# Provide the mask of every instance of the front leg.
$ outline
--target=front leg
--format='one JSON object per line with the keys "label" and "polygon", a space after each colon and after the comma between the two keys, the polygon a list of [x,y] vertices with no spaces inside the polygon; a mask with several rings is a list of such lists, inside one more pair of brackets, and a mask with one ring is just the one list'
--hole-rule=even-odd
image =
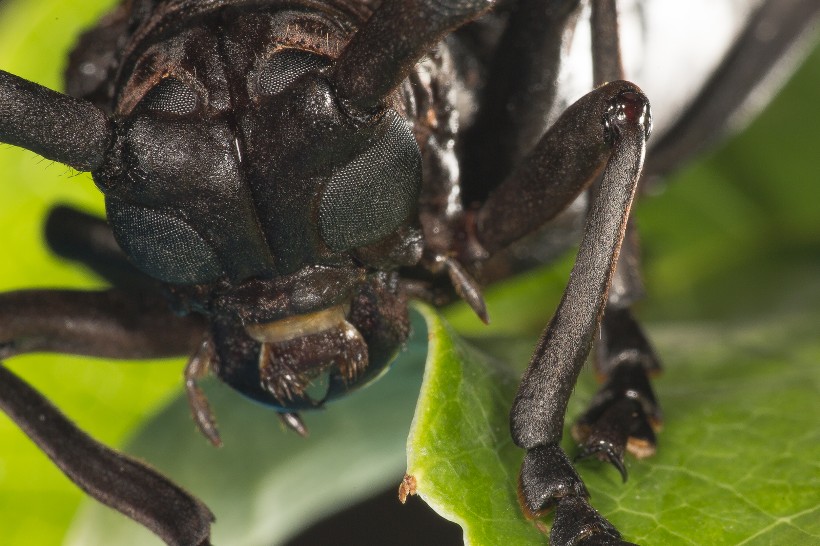
{"label": "front leg", "polygon": [[[511,412],[511,427],[514,443],[527,450],[520,476],[520,497],[525,513],[534,517],[557,505],[558,515],[552,533],[553,544],[574,544],[580,540],[595,540],[597,544],[621,544],[620,537],[611,525],[586,504],[586,489],[559,446],[569,397],[590,349],[604,309],[644,158],[645,144],[650,128],[649,106],[646,97],[633,85],[626,82],[613,82],[594,91],[574,104],[542,139],[523,165],[491,195],[478,214],[478,237],[492,249],[503,247],[536,227],[587,186],[606,162],[601,182],[589,212],[577,259],[559,307],[539,342],[529,366],[524,375]],[[520,208],[535,205],[531,215]],[[515,196],[520,204],[513,210]]]}
{"label": "front leg", "polygon": [[[577,458],[594,456],[615,466],[626,482],[627,474],[623,461],[624,451],[628,450],[640,458],[655,454],[655,433],[660,427],[661,413],[648,379],[648,373],[660,371],[659,361],[631,311],[632,304],[643,296],[643,287],[640,273],[638,236],[634,221],[629,221],[612,281],[596,347],[596,367],[599,377],[608,380],[592,401],[588,411],[577,421],[572,430],[573,438],[582,446]],[[591,15],[593,74],[595,83],[624,78],[624,72],[620,51],[619,27],[615,0],[596,0],[592,5]]]}

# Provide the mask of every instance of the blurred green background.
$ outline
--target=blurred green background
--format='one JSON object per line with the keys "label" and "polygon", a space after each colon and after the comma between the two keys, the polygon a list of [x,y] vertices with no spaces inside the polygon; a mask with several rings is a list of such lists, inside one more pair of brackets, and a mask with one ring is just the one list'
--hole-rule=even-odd
{"label": "blurred green background", "polygon": [[[816,51],[764,114],[742,134],[670,180],[663,192],[644,201],[637,211],[643,238],[648,299],[640,310],[664,355],[704,338],[684,334],[698,328],[729,337],[737,325],[757,324],[762,335],[779,332],[775,339],[754,339],[753,347],[788,367],[791,360],[820,358],[815,338],[820,316],[820,159],[817,149],[820,112],[817,103],[820,80],[820,54]],[[138,424],[180,392],[183,362],[123,363],[58,356],[29,356],[12,359],[7,365],[28,380],[96,438],[110,445],[122,445]],[[99,281],[72,265],[53,259],[42,244],[41,227],[47,207],[59,200],[101,213],[101,199],[88,176],[4,145],[0,149],[0,225],[5,257],[0,268],[0,289],[101,286]],[[59,543],[83,495],[4,417],[0,417],[0,545],[49,545]],[[64,53],[78,32],[97,18],[109,2],[70,2],[66,0],[15,2],[0,2],[0,68],[59,89]],[[531,337],[546,321],[552,308],[544,303],[560,292],[568,262],[554,270],[533,274],[492,290],[489,296],[494,327],[480,334],[489,336],[522,329]],[[463,310],[455,309],[448,314],[468,335],[480,332]],[[810,374],[799,388],[820,393],[820,378]],[[774,426],[764,440],[774,447],[786,444],[790,438],[778,437]],[[816,416],[820,411],[817,403],[799,410]],[[819,459],[816,448],[802,455],[811,460]],[[820,485],[816,474],[806,477],[808,484]],[[734,371],[741,382],[745,368],[740,365]],[[525,344],[520,357],[526,359],[530,347]],[[784,404],[791,394],[782,392]]]}
{"label": "blurred green background", "polygon": [[[50,205],[57,201],[75,204],[88,210],[103,212],[101,199],[90,178],[21,150],[4,145],[0,150],[0,232],[7,251],[0,267],[0,285],[3,291],[26,288],[53,287],[101,287],[101,282],[77,268],[54,259],[42,245],[43,218]],[[22,375],[98,439],[109,444],[122,444],[129,432],[154,408],[179,389],[182,363],[112,363],[99,360],[57,356],[25,356],[11,360],[8,367]],[[0,545],[57,545],[83,496],[3,415],[0,423]],[[13,2],[6,0],[0,3],[0,65],[3,69],[55,89],[60,89],[65,56],[80,31],[93,23],[113,2],[75,2],[63,1]]]}

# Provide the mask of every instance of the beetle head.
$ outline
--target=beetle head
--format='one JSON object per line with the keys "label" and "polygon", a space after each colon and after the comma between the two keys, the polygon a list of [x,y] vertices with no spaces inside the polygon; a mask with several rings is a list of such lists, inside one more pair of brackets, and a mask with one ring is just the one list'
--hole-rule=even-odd
{"label": "beetle head", "polygon": [[[327,397],[338,395],[384,367],[407,334],[406,308],[390,271],[419,261],[423,242],[413,219],[421,183],[421,157],[411,127],[389,106],[362,121],[345,114],[326,76],[334,61],[326,54],[278,40],[249,53],[247,43],[267,43],[242,34],[249,23],[239,22],[220,41],[212,34],[195,28],[148,47],[122,88],[115,119],[116,142],[104,166],[93,174],[106,197],[108,217],[118,242],[138,268],[170,286],[186,306],[211,315],[224,379],[250,396],[289,409],[312,403],[298,386],[318,375],[330,373]],[[277,382],[297,388],[276,388]]]}

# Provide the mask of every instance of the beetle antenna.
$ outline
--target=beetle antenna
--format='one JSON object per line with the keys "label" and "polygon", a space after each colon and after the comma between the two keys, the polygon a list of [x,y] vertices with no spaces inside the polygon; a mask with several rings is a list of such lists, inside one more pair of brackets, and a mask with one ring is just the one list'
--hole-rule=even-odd
{"label": "beetle antenna", "polygon": [[592,48],[593,70],[593,77],[594,85],[598,86],[611,81],[620,80],[625,78],[621,52],[618,22],[618,13],[615,0],[594,0],[591,6]]}
{"label": "beetle antenna", "polygon": [[66,95],[0,70],[0,141],[31,150],[47,159],[68,165],[80,171],[94,171],[101,167],[114,138],[111,122],[103,111],[89,102]]}
{"label": "beetle antenna", "polygon": [[331,80],[341,103],[349,109],[348,114],[354,117],[368,118],[379,108],[380,102],[401,83],[419,59],[432,49],[449,31],[474,19],[492,7],[494,0],[450,0],[433,2],[429,0],[408,0],[400,2],[385,1],[381,3],[362,28],[354,35],[337,60],[331,75]]}

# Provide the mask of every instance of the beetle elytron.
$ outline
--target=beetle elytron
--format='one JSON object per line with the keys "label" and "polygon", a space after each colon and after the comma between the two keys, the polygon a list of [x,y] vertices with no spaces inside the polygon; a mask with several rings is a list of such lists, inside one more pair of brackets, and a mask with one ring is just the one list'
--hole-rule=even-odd
{"label": "beetle elytron", "polygon": [[[574,102],[550,125],[564,31],[574,23],[581,0],[491,2],[486,0],[300,0],[128,0],[84,36],[70,58],[66,96],[0,71],[0,139],[92,175],[105,198],[108,223],[63,207],[52,212],[47,230],[50,246],[100,272],[114,287],[102,292],[24,291],[4,294],[0,300],[0,357],[47,351],[125,358],[189,354],[186,385],[196,423],[215,445],[221,440],[197,380],[210,372],[249,397],[274,407],[287,425],[304,434],[299,414],[375,379],[408,337],[407,298],[417,297],[439,303],[461,296],[486,321],[480,287],[522,268],[510,247],[538,243],[537,232],[583,194],[591,196],[578,257],[560,306],[540,340],[510,413],[513,439],[526,453],[518,484],[523,510],[532,517],[554,507],[553,544],[622,544],[619,533],[588,504],[585,487],[559,446],[569,394],[600,327],[598,370],[608,380],[573,430],[582,452],[623,467],[624,450],[651,455],[661,416],[647,377],[660,365],[629,308],[640,295],[636,242],[626,227],[652,125],[649,101],[637,85],[623,80],[614,0],[592,1],[592,54],[595,89]],[[148,527],[170,544],[208,544],[213,516],[206,506],[157,473],[97,443],[77,429],[31,387],[0,366],[0,406],[83,490]],[[736,103],[724,95],[752,87],[793,42],[818,8],[813,1],[764,2],[695,107],[659,142],[645,170],[654,175],[665,173],[733,113]],[[763,41],[756,29],[777,29]]]}

